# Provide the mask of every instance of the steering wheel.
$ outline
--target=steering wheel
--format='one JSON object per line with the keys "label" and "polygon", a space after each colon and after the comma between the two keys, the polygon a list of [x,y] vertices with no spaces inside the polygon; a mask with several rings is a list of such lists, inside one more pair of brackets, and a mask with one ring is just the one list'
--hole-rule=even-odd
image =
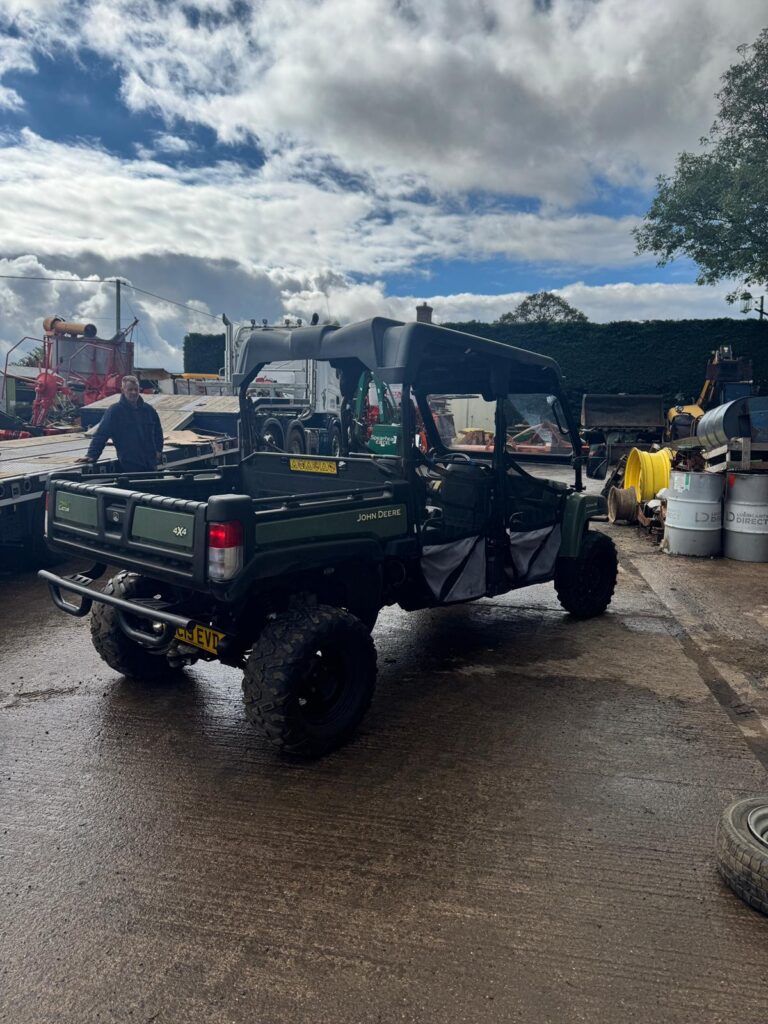
{"label": "steering wheel", "polygon": [[448,460],[452,462],[461,461],[465,461],[471,464],[472,462],[471,456],[467,453],[463,452],[453,452],[450,456],[450,460]]}

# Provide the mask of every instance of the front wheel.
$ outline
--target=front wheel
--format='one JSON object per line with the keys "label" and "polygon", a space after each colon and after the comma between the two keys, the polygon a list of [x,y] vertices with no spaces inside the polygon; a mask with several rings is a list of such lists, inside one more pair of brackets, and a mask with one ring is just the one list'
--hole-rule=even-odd
{"label": "front wheel", "polygon": [[559,601],[563,608],[577,619],[587,619],[602,614],[610,603],[615,588],[617,576],[617,556],[615,546],[610,537],[595,531],[588,531],[584,535],[579,553],[576,558],[559,558],[556,564],[554,584]]}
{"label": "front wheel", "polygon": [[347,742],[355,733],[372,700],[376,674],[376,652],[366,627],[347,611],[324,605],[296,607],[268,622],[246,663],[243,686],[246,715],[269,741],[286,754],[307,758],[323,756]]}
{"label": "front wheel", "polygon": [[[157,680],[169,673],[169,664],[163,655],[155,654],[128,637],[120,627],[116,608],[102,603],[94,603],[90,621],[92,643],[100,657],[113,669],[123,675],[144,680]],[[150,580],[129,572],[121,572],[107,582],[104,593],[128,600],[139,597],[150,597],[158,586]]]}

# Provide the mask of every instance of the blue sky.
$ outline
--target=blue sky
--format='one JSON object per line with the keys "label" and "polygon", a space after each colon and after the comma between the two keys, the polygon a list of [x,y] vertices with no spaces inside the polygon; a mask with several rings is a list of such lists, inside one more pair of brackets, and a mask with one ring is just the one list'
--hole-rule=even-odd
{"label": "blue sky", "polygon": [[212,328],[223,311],[233,318],[327,315],[345,321],[378,314],[411,319],[416,302],[429,300],[439,320],[494,319],[532,290],[556,290],[595,320],[740,315],[723,301],[729,285],[698,289],[693,265],[678,261],[662,269],[634,255],[631,231],[653,196],[655,175],[671,171],[678,151],[695,148],[713,120],[719,76],[736,58],[736,45],[754,40],[766,20],[763,0],[744,0],[728,9],[717,0],[555,0],[547,4],[523,0],[312,0],[0,0],[0,275],[44,276],[45,282],[0,281],[0,350],[39,327],[51,312],[111,322],[113,290],[98,283],[114,275],[194,308],[184,311],[135,292],[129,306],[140,317],[145,361],[179,367],[183,333]]}

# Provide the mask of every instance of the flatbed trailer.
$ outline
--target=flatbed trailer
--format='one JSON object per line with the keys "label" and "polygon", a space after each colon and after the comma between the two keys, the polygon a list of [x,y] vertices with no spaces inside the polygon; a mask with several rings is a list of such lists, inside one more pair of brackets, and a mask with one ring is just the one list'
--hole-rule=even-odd
{"label": "flatbed trailer", "polygon": [[[46,482],[51,473],[82,468],[75,461],[86,454],[92,438],[82,431],[67,434],[0,441],[0,563],[4,548],[23,548],[28,552],[30,563],[39,561],[46,552],[44,541],[44,496]],[[238,449],[237,426],[233,419],[231,433],[207,436],[194,430],[167,433],[163,454],[164,462],[169,468],[220,465],[237,457]],[[115,473],[119,466],[114,448],[108,445],[96,464],[87,468],[84,477]]]}

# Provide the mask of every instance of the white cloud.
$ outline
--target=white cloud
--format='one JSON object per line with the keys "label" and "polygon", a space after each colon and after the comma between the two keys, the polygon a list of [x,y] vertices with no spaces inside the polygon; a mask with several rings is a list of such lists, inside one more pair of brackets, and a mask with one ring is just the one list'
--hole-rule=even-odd
{"label": "white cloud", "polygon": [[150,146],[143,143],[133,143],[136,154],[139,159],[151,161],[157,154],[165,154],[177,156],[191,152],[195,148],[188,140],[169,133],[156,132]]}
{"label": "white cloud", "polygon": [[544,12],[530,0],[486,0],[480,5],[460,0],[270,0],[238,6],[219,0],[63,0],[58,4],[2,0],[0,20],[12,21],[27,45],[92,49],[121,69],[124,99],[132,109],[161,111],[170,123],[179,118],[211,127],[225,140],[255,138],[271,152],[293,145],[306,152],[330,154],[348,168],[421,176],[436,189],[487,189],[568,204],[590,193],[594,175],[615,184],[646,183],[683,148],[695,146],[712,119],[719,75],[735,58],[735,46],[753,40],[765,22],[765,0],[745,0],[724,6],[720,0],[600,0],[554,0]]}
{"label": "white cloud", "polygon": [[[141,317],[145,360],[178,367],[183,333],[214,323],[204,312],[251,316],[318,313],[347,321],[381,313],[411,319],[416,302],[427,297],[441,320],[494,319],[520,301],[524,293],[429,295],[432,262],[506,260],[541,269],[541,289],[552,279],[573,281],[559,292],[595,320],[734,314],[722,301],[726,290],[682,285],[584,285],[578,280],[595,269],[649,267],[633,257],[632,217],[581,212],[579,201],[624,186],[646,185],[707,130],[715,110],[714,92],[739,43],[753,41],[765,20],[765,0],[742,0],[725,8],[719,0],[600,0],[552,0],[547,13],[525,0],[262,0],[248,4],[209,0],[0,0],[0,48],[0,73],[32,70],[36,52],[77,61],[87,47],[118,69],[125,103],[133,110],[163,114],[167,128],[141,140],[132,161],[93,145],[42,140],[29,130],[0,136],[0,252],[12,268],[38,267],[49,278],[63,265],[71,283],[0,283],[0,347],[38,329],[47,314],[110,316],[111,291],[79,282],[96,266],[101,277],[117,273],[200,310],[181,311],[145,296],[130,298]],[[206,166],[168,166],[162,155],[183,156],[193,149],[187,124],[211,127],[223,141],[258,142],[266,161],[256,169],[232,161]],[[395,298],[382,283],[388,274],[422,274],[425,295]],[[0,84],[0,105],[19,108],[23,96]],[[27,253],[53,254],[43,262]]]}
{"label": "white cloud", "polygon": [[32,71],[34,67],[31,43],[26,40],[0,35],[0,109],[18,109],[24,104],[18,92],[1,84],[2,77],[12,71]]}
{"label": "white cloud", "polygon": [[[226,265],[214,269],[203,260],[152,257],[130,263],[129,279],[157,281],[157,291],[175,300],[172,304],[125,287],[122,301],[123,327],[136,315],[140,321],[135,336],[138,365],[182,369],[182,338],[188,331],[219,332],[219,312],[226,311],[234,320],[266,319],[277,323],[283,314],[309,320],[312,313],[344,323],[381,315],[403,320],[415,319],[416,306],[426,300],[434,308],[434,322],[493,321],[525,298],[523,291],[496,295],[464,293],[390,296],[383,282],[358,284],[330,271],[306,278],[283,271],[249,274]],[[62,266],[30,255],[0,260],[0,360],[25,335],[40,339],[44,317],[57,314],[69,319],[96,323],[102,336],[109,337],[115,332],[114,286],[103,282],[103,274],[82,275]],[[736,308],[725,304],[726,285],[706,289],[695,285],[631,284],[592,286],[576,282],[555,291],[596,322],[633,319],[739,317]],[[209,291],[221,301],[226,280],[232,283],[224,311],[194,297],[194,292]],[[18,351],[29,351],[32,341]]]}
{"label": "white cloud", "polygon": [[[524,291],[495,295],[465,293],[442,295],[389,296],[382,281],[369,284],[298,289],[284,288],[283,301],[289,315],[307,318],[316,310],[324,319],[327,315],[342,322],[350,322],[378,315],[413,321],[417,305],[425,301],[434,308],[434,322],[493,321],[512,309],[527,295]],[[737,307],[726,304],[725,296],[730,289],[727,285],[705,288],[694,285],[625,283],[594,286],[575,282],[562,288],[550,289],[587,315],[592,322],[608,322],[616,320],[683,319],[738,317]]]}
{"label": "white cloud", "polygon": [[286,159],[254,171],[234,163],[200,168],[173,168],[150,159],[122,160],[93,146],[56,144],[23,130],[20,136],[0,139],[0,252],[51,251],[71,257],[91,253],[112,261],[152,254],[182,254],[214,260],[231,259],[248,268],[279,268],[301,274],[319,273],[325,267],[337,273],[372,275],[401,271],[432,259],[483,259],[499,256],[514,260],[574,266],[620,266],[632,259],[631,218],[615,219],[594,215],[541,215],[493,210],[473,211],[445,203],[421,204],[387,192],[388,181],[368,192],[345,190],[318,170],[313,181],[292,178]]}
{"label": "white cloud", "polygon": [[159,133],[155,138],[155,150],[159,152],[174,154],[179,154],[189,152],[192,148],[189,141],[176,135],[165,133]]}
{"label": "white cloud", "polygon": [[[6,354],[25,336],[32,339],[17,348],[13,358],[30,351],[42,336],[42,323],[46,316],[60,315],[69,320],[95,323],[101,337],[113,337],[115,330],[115,285],[104,282],[101,275],[83,275],[29,255],[11,259],[0,259],[0,369],[4,364]],[[135,316],[140,321],[133,337],[138,365],[161,365],[173,370],[182,370],[181,342],[188,331],[217,332],[223,330],[219,316],[211,316],[207,303],[195,298],[188,301],[183,291],[175,301],[192,307],[188,309],[124,287],[122,293],[122,309],[121,326],[125,327]],[[151,270],[159,272],[156,264],[145,268],[144,277],[152,278]],[[258,292],[259,282],[254,278],[252,284],[254,294]],[[276,300],[271,309],[280,308]]]}

